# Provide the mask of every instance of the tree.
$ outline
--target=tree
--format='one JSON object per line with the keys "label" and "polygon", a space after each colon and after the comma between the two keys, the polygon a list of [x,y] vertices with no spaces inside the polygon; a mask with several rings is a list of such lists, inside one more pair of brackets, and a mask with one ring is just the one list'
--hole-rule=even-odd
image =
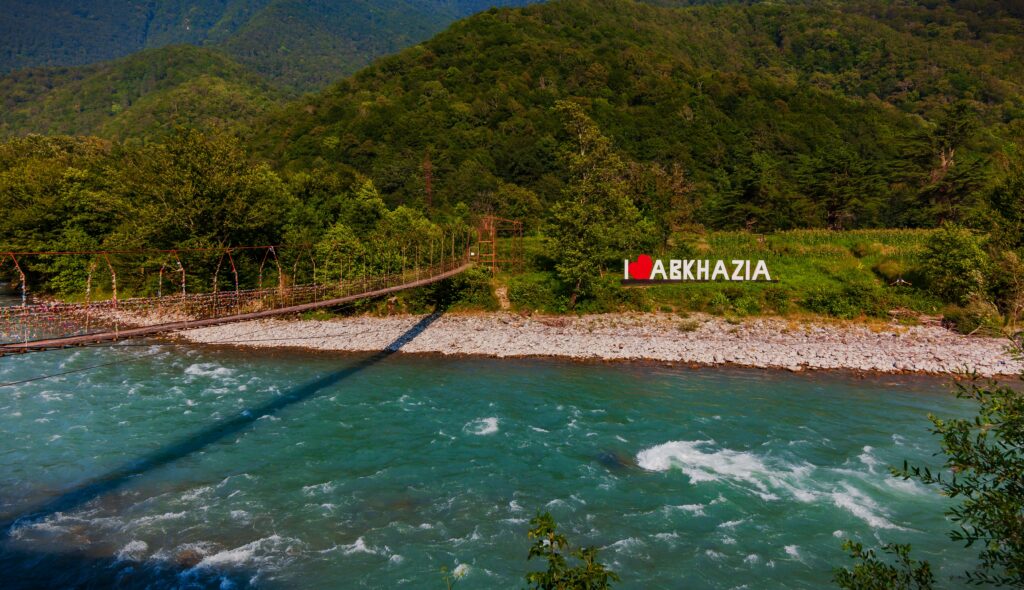
{"label": "tree", "polygon": [[994,232],[1005,245],[1012,248],[1024,247],[1024,160],[1016,163],[1009,176],[993,188],[989,195],[989,203],[997,215],[994,221]]}
{"label": "tree", "polygon": [[575,103],[560,100],[554,108],[564,117],[565,129],[571,139],[565,145],[564,155],[570,172],[570,180],[563,193],[563,199],[552,208],[552,222],[548,232],[552,237],[556,274],[571,288],[570,305],[575,305],[578,297],[587,295],[607,263],[630,256],[636,248],[650,243],[655,234],[653,226],[642,217],[629,195],[625,164],[612,148],[611,141],[601,133],[594,121]]}
{"label": "tree", "polygon": [[[557,532],[557,524],[549,513],[539,514],[529,521],[533,527],[527,535],[535,541],[529,550],[528,559],[541,558],[547,562],[547,570],[531,572],[525,576],[531,590],[604,590],[611,587],[611,582],[620,580],[619,576],[597,561],[597,551],[595,547],[580,548],[570,551],[569,543],[565,536]],[[582,564],[570,567],[566,558],[566,554],[579,560]]]}
{"label": "tree", "polygon": [[293,207],[292,197],[278,176],[265,165],[251,162],[236,139],[225,135],[206,135],[194,130],[183,129],[166,143],[126,151],[121,158],[109,164],[106,174],[110,179],[110,192],[131,205],[133,210],[111,237],[119,246],[178,247],[185,245],[246,245],[278,242],[286,215]]}
{"label": "tree", "polygon": [[818,149],[814,155],[802,157],[802,166],[799,172],[801,183],[819,210],[826,227],[838,230],[875,225],[883,205],[886,188],[883,178],[866,160],[845,145],[828,144]]}
{"label": "tree", "polygon": [[980,294],[984,291],[985,268],[988,263],[988,257],[982,248],[980,239],[969,230],[952,224],[946,224],[929,238],[922,260],[925,275],[933,291],[945,300],[958,304],[965,304],[972,296]]}
{"label": "tree", "polygon": [[937,224],[962,221],[967,210],[978,205],[981,189],[989,182],[987,161],[974,155],[966,157],[959,154],[972,138],[978,126],[978,116],[967,103],[961,101],[947,108],[931,135],[931,145],[933,157],[933,166],[925,184],[920,190],[918,196],[918,212],[916,216],[923,224]]}
{"label": "tree", "polygon": [[[978,567],[964,575],[968,583],[1024,588],[1024,393],[1007,384],[995,382],[981,383],[973,378],[968,384],[957,384],[957,397],[974,401],[978,408],[977,415],[970,419],[945,420],[931,415],[932,433],[940,437],[942,453],[945,459],[942,471],[934,472],[925,467],[905,465],[891,472],[896,476],[916,480],[925,485],[938,487],[942,495],[960,501],[945,513],[958,527],[949,533],[952,540],[964,543],[965,547],[980,547]],[[859,545],[847,542],[845,546],[860,563],[851,570],[838,569],[834,579],[843,589],[860,590],[888,588],[903,590],[930,588],[931,577],[929,564],[916,562],[909,558],[909,546],[886,545],[886,552],[897,555],[897,565],[891,565],[876,559],[873,551],[863,552]],[[1021,357],[1022,343],[1014,342],[1017,354]]]}
{"label": "tree", "polygon": [[784,162],[774,154],[764,151],[755,151],[740,156],[730,175],[728,186],[723,187],[722,194],[713,208],[713,215],[717,224],[723,227],[764,231],[780,228],[791,228],[812,225],[815,216],[813,204],[804,196],[796,193],[783,174]]}
{"label": "tree", "polygon": [[333,225],[316,244],[314,250],[322,268],[320,277],[328,282],[340,281],[358,276],[363,269],[353,265],[364,256],[366,251],[360,240],[349,227],[340,222]]}
{"label": "tree", "polygon": [[874,550],[864,550],[861,544],[846,540],[842,548],[847,551],[851,558],[860,562],[851,569],[839,568],[834,574],[834,580],[840,588],[848,590],[932,590],[935,580],[928,562],[917,562],[910,557],[911,545],[885,544],[882,552],[896,556],[896,564],[892,565],[877,558]]}

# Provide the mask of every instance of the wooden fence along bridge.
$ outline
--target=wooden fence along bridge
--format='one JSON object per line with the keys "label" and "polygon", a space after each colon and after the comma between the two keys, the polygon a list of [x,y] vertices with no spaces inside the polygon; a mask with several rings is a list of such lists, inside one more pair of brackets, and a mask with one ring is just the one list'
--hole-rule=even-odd
{"label": "wooden fence along bridge", "polygon": [[[160,250],[126,250],[63,252],[0,252],[0,279],[16,287],[11,302],[0,302],[0,356],[152,336],[176,331],[293,314],[333,307],[433,284],[463,272],[476,263],[493,270],[522,256],[522,227],[519,223],[485,216],[476,227],[442,232],[435,236],[382,246],[377,250],[349,257],[336,250],[303,246],[257,246]],[[48,277],[51,286],[61,277],[83,283],[82,301],[36,301],[31,295],[31,279],[43,276],[43,266],[57,270],[58,279]],[[498,239],[510,237],[511,254],[502,255]],[[146,295],[118,298],[119,284],[121,289]]]}

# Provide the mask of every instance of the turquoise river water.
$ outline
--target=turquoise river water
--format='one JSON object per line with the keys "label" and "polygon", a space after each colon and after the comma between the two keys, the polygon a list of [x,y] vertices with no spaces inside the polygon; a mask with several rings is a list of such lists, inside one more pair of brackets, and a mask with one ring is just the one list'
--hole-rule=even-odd
{"label": "turquoise river water", "polygon": [[446,588],[438,570],[460,568],[459,588],[519,588],[525,572],[541,564],[526,562],[528,519],[538,511],[551,511],[572,541],[601,547],[601,558],[622,576],[620,588],[827,588],[833,566],[846,563],[840,539],[907,542],[938,566],[944,587],[958,587],[950,576],[972,565],[963,550],[946,538],[945,503],[932,490],[888,476],[887,467],[909,460],[934,464],[937,443],[927,431],[926,414],[966,415],[971,408],[950,396],[946,379],[786,373],[735,369],[696,370],[652,364],[585,364],[539,360],[502,360],[401,355],[350,355],[238,350],[157,343],[0,357],[0,383],[126,359],[131,361],[0,389],[0,522],[4,523],[0,562],[5,588],[68,587],[179,588]]}

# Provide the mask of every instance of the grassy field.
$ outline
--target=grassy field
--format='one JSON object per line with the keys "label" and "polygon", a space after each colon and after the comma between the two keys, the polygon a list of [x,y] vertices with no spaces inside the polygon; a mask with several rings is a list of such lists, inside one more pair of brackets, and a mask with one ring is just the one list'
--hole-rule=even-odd
{"label": "grassy field", "polygon": [[607,269],[592,297],[580,302],[574,311],[569,309],[568,294],[553,275],[554,261],[547,256],[543,239],[527,237],[525,269],[522,273],[501,272],[494,283],[506,286],[513,309],[552,313],[636,310],[685,312],[698,311],[737,316],[811,313],[843,318],[866,317],[889,317],[892,311],[907,318],[921,314],[938,314],[943,304],[925,289],[919,271],[919,258],[931,230],[865,230],[855,231],[799,230],[763,235],[740,232],[711,232],[676,236],[669,248],[653,255],[663,258],[726,260],[739,259],[764,260],[776,283],[727,282],[691,283],[625,288],[619,284],[622,274],[621,266]]}

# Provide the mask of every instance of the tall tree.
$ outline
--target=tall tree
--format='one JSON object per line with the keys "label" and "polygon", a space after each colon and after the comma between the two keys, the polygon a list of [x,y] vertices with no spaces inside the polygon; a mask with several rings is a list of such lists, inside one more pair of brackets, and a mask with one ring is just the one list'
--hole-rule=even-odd
{"label": "tall tree", "polygon": [[609,263],[633,255],[637,248],[650,243],[655,234],[653,225],[644,219],[630,197],[625,163],[613,149],[610,141],[577,103],[559,100],[555,108],[562,117],[568,138],[563,147],[563,153],[570,175],[562,200],[554,205],[548,234],[552,236],[553,251],[557,275],[571,288],[570,305],[574,306],[578,298],[590,293],[594,283]]}

